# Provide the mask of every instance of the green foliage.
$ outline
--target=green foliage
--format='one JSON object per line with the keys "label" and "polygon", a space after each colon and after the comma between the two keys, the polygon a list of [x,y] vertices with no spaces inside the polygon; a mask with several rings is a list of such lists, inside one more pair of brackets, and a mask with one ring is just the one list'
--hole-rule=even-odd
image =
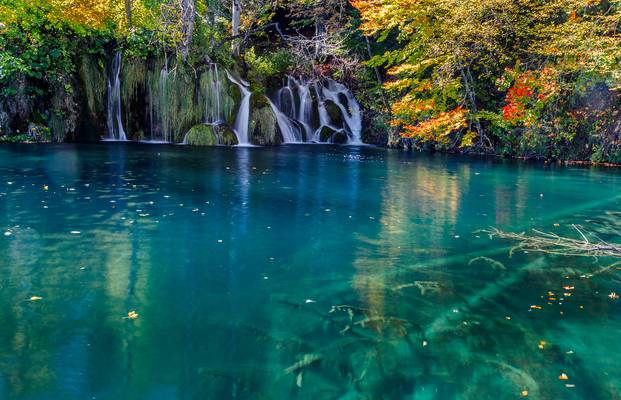
{"label": "green foliage", "polygon": [[253,46],[245,52],[245,60],[252,72],[265,79],[278,76],[281,76],[291,68],[292,64],[292,60],[291,55],[288,51],[281,49],[274,52],[269,52],[262,55],[257,55]]}
{"label": "green foliage", "polygon": [[0,143],[26,143],[30,141],[30,137],[26,134],[18,134],[16,135],[0,135]]}

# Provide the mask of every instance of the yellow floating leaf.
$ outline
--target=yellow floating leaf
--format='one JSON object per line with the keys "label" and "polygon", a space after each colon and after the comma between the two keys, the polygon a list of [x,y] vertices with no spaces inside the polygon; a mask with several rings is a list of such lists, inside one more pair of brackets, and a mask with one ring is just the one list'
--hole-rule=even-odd
{"label": "yellow floating leaf", "polygon": [[139,315],[136,311],[131,311],[129,312],[128,313],[126,319],[136,319],[140,316]]}
{"label": "yellow floating leaf", "polygon": [[528,397],[529,394],[528,390],[524,390],[521,392],[521,396],[524,397]]}
{"label": "yellow floating leaf", "polygon": [[29,301],[38,301],[43,299],[42,297],[38,296],[31,296],[33,297],[29,298]]}
{"label": "yellow floating leaf", "polygon": [[559,380],[568,380],[569,378],[567,374],[565,373],[561,373],[560,377],[559,375]]}

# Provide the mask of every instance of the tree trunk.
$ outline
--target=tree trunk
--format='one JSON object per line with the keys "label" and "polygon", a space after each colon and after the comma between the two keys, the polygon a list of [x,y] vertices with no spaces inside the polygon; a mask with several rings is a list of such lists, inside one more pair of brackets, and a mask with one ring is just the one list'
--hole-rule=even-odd
{"label": "tree trunk", "polygon": [[482,149],[483,147],[484,137],[484,133],[478,117],[478,109],[476,103],[476,96],[473,88],[474,84],[469,68],[468,67],[467,73],[465,72],[463,66],[460,71],[464,85],[464,90],[465,88],[467,98],[470,104],[470,108],[475,117],[474,118],[474,122],[477,130],[479,134],[479,144]]}
{"label": "tree trunk", "polygon": [[195,13],[195,0],[181,0],[181,27],[182,41],[180,49],[181,54],[184,61],[187,59],[188,52],[192,41],[194,25]]}
{"label": "tree trunk", "polygon": [[[240,32],[241,5],[240,0],[232,0],[232,36],[235,37],[239,36]],[[232,51],[233,55],[238,56],[240,55],[240,44],[238,39],[232,40]]]}
{"label": "tree trunk", "polygon": [[130,27],[132,26],[131,7],[131,0],[125,0],[125,9],[126,19],[128,27]]}

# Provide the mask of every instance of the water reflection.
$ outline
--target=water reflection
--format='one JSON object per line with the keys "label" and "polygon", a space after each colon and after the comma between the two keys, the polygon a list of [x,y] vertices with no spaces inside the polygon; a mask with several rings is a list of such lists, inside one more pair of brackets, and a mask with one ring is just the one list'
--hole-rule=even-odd
{"label": "water reflection", "polygon": [[[372,148],[293,146],[280,149],[240,148],[193,149],[164,146],[20,146],[0,148],[0,392],[2,399],[97,398],[301,398],[463,398],[516,397],[528,389],[530,398],[608,398],[619,391],[619,368],[610,356],[618,345],[615,335],[621,324],[616,304],[605,295],[621,284],[615,270],[603,275],[587,275],[609,260],[560,259],[530,254],[508,255],[507,243],[492,241],[476,231],[489,225],[518,230],[533,226],[561,231],[576,220],[598,219],[601,226],[615,225],[620,179],[613,173],[581,169],[561,170],[441,156],[405,155]],[[571,377],[566,383],[557,379],[561,372]],[[134,310],[139,318],[126,318]]]}

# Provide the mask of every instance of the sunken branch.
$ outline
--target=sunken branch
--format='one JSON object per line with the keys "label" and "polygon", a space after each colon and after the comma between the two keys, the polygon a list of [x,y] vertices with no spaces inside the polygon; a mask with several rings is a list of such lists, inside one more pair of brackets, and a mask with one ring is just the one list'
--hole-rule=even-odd
{"label": "sunken branch", "polygon": [[621,245],[607,242],[601,239],[595,234],[584,231],[575,225],[571,225],[578,233],[578,238],[563,237],[553,233],[532,229],[533,234],[505,232],[493,227],[482,232],[487,233],[491,238],[496,237],[516,241],[518,244],[511,249],[511,254],[517,250],[539,252],[558,255],[571,256],[612,257],[617,257],[621,258]]}

